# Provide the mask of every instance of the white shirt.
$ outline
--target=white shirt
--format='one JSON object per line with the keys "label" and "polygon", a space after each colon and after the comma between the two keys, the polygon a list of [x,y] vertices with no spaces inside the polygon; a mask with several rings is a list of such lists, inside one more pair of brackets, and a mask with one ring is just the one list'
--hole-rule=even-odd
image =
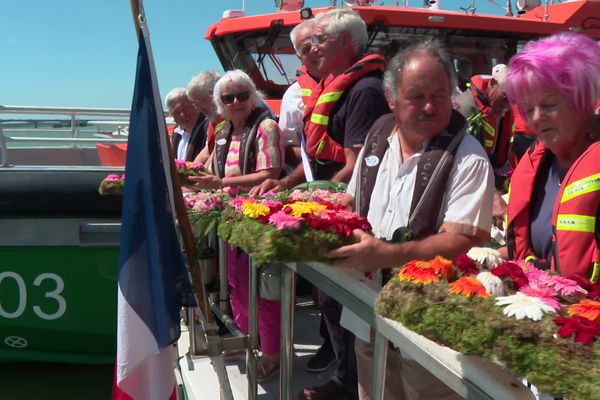
{"label": "white shirt", "polygon": [[[491,165],[481,145],[471,136],[466,133],[456,153],[439,215],[440,232],[455,232],[488,239],[492,223],[492,208],[494,184]],[[409,216],[418,163],[427,144],[418,152],[405,161],[401,159],[400,143],[397,135],[391,135],[388,139],[390,146],[383,158],[376,179],[371,198],[367,217],[373,229],[374,237],[390,240],[396,228],[408,225]],[[340,324],[364,341],[369,341],[369,325],[344,308]],[[359,163],[357,163],[347,190],[348,194],[354,197]],[[358,159],[362,160],[363,149]]]}
{"label": "white shirt", "polygon": [[303,130],[303,123],[304,105],[301,94],[301,87],[297,81],[287,89],[282,98],[280,112],[279,124],[284,142],[285,146],[291,145],[295,146],[299,146],[300,144],[299,138]]}
{"label": "white shirt", "polygon": [[191,135],[191,132],[189,132],[180,126],[174,128],[173,134],[178,134],[181,136],[181,140],[179,142],[177,150],[177,155],[176,160],[186,160],[186,155]]}

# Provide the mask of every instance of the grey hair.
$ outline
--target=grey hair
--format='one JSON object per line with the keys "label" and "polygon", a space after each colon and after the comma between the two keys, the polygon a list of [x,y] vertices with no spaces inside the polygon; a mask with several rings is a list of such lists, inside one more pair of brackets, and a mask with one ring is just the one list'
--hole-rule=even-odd
{"label": "grey hair", "polygon": [[401,79],[405,66],[416,56],[420,54],[425,54],[430,56],[439,62],[445,70],[448,79],[450,92],[452,92],[457,85],[457,80],[451,57],[446,47],[440,40],[429,38],[411,45],[399,51],[388,64],[383,79],[383,85],[386,92],[394,102],[397,97],[396,90],[401,83]]}
{"label": "grey hair", "polygon": [[318,14],[315,18],[315,23],[319,23],[324,20],[328,20],[329,21],[325,29],[325,33],[330,34],[339,34],[343,32],[348,32],[351,38],[355,55],[362,55],[366,50],[368,42],[368,36],[366,23],[364,21],[357,12],[350,8],[346,7],[341,7],[339,8],[335,8],[323,13]]}
{"label": "grey hair", "polygon": [[298,52],[300,43],[298,43],[298,35],[303,31],[308,30],[312,30],[313,27],[315,22],[313,19],[309,19],[304,21],[293,28],[290,33],[290,38],[295,51]]}
{"label": "grey hair", "polygon": [[190,101],[186,93],[186,89],[181,87],[172,89],[166,96],[165,99],[165,105],[169,111],[177,102],[182,101],[190,102]]}
{"label": "grey hair", "polygon": [[228,71],[216,82],[213,93],[213,97],[214,101],[217,106],[217,110],[219,114],[227,118],[229,117],[227,114],[225,106],[221,99],[221,96],[224,85],[228,82],[232,82],[244,87],[245,89],[249,91],[250,96],[249,100],[252,102],[253,106],[262,106],[264,103],[262,96],[249,76],[243,70],[235,69],[237,70]]}
{"label": "grey hair", "polygon": [[203,71],[197,75],[192,78],[188,84],[186,89],[187,95],[190,99],[194,100],[203,95],[208,96],[212,96],[216,82],[220,79],[221,75],[215,71]]}

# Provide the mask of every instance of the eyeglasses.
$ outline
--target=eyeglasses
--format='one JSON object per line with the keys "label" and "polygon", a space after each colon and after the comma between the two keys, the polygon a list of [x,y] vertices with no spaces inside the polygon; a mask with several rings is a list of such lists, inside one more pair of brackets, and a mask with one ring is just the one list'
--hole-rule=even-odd
{"label": "eyeglasses", "polygon": [[234,94],[223,95],[220,97],[222,102],[225,104],[229,104],[233,103],[234,99],[236,99],[240,102],[243,102],[248,100],[251,94],[247,91],[246,91]]}
{"label": "eyeglasses", "polygon": [[336,33],[332,33],[328,34],[329,33],[322,33],[324,34],[315,35],[311,36],[310,41],[311,45],[318,45],[322,44],[326,42],[328,38],[331,38],[335,40],[337,38],[337,34]]}
{"label": "eyeglasses", "polygon": [[301,57],[307,54],[311,51],[312,45],[310,41],[307,41],[300,47],[297,53],[298,56]]}

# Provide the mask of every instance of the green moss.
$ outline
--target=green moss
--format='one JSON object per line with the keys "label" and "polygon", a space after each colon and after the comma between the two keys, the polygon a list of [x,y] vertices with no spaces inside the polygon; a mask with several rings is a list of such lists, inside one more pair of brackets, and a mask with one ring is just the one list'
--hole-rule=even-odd
{"label": "green moss", "polygon": [[501,307],[495,306],[493,299],[471,298],[450,294],[446,283],[422,285],[403,282],[394,277],[382,290],[375,305],[375,311],[385,317],[398,321],[408,328],[437,342],[465,354],[476,355],[499,362],[516,375],[525,377],[544,393],[580,400],[599,399],[600,387],[600,346],[597,341],[592,347],[575,342],[570,338],[564,339],[554,337],[558,327],[551,320],[556,316],[546,316],[541,321],[519,320],[503,315]]}
{"label": "green moss", "polygon": [[324,257],[324,253],[330,250],[352,242],[352,238],[342,238],[336,233],[313,230],[307,227],[303,227],[298,230],[278,230],[274,227],[246,217],[232,209],[228,209],[223,212],[217,233],[232,246],[238,247],[252,256],[256,264],[260,265],[268,261],[284,262],[301,261],[319,261],[330,262],[331,260]]}

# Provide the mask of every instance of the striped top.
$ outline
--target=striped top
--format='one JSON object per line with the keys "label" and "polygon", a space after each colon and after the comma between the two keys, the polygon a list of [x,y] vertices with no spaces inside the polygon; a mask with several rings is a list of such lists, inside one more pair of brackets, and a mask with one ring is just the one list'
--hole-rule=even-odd
{"label": "striped top", "polygon": [[[259,125],[255,143],[256,164],[255,171],[267,170],[273,168],[282,168],[284,163],[283,145],[280,128],[274,120],[270,119],[266,119]],[[240,154],[239,156],[240,144],[240,140],[239,136],[232,136],[227,156],[224,177],[241,176]]]}

